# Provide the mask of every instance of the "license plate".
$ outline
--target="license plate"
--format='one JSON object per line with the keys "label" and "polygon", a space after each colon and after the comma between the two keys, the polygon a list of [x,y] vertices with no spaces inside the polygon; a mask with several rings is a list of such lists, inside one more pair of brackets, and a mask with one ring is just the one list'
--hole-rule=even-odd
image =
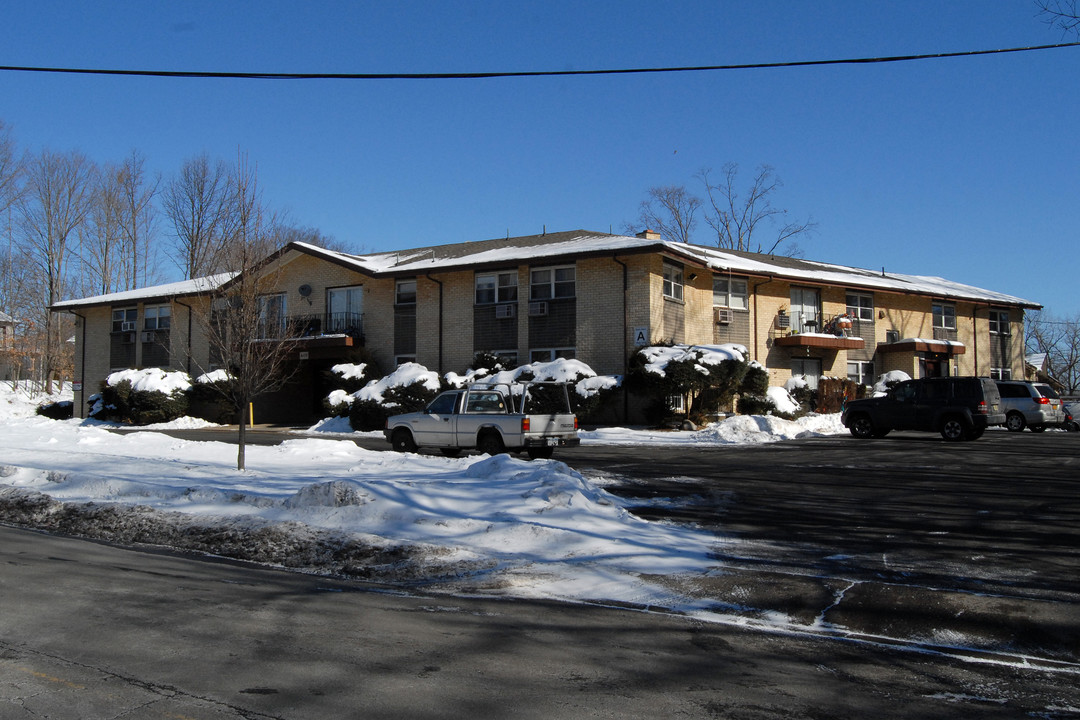
{"label": "license plate", "polygon": [[547,438],[547,445],[550,446],[558,446],[559,442],[558,438]]}

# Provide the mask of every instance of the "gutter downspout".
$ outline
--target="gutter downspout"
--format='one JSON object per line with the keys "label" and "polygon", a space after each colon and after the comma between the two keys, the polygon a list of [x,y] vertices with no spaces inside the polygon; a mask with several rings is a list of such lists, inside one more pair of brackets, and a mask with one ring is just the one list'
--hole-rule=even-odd
{"label": "gutter downspout", "polygon": [[[623,352],[622,356],[623,372],[624,380],[628,370],[628,354],[627,339],[628,319],[628,268],[627,264],[619,259],[616,254],[611,258],[622,267],[623,281],[623,285],[622,300],[623,304],[622,323],[622,334]],[[624,382],[623,393],[623,419],[625,424],[629,423],[628,395]]]}
{"label": "gutter downspout", "polygon": [[192,343],[192,324],[193,310],[192,306],[183,303],[178,300],[173,300],[177,304],[188,309],[187,326],[187,343],[186,360],[185,364],[187,373],[190,377],[191,371],[192,355],[191,351]]}
{"label": "gutter downspout", "polygon": [[774,281],[774,276],[769,275],[767,279],[758,283],[753,286],[753,302],[754,316],[753,323],[754,327],[753,344],[753,360],[759,361],[758,354],[758,349],[759,345],[758,340],[759,335],[758,330],[759,326],[758,319],[758,313],[757,292],[759,288]]}
{"label": "gutter downspout", "polygon": [[444,341],[443,339],[444,313],[444,283],[436,279],[429,272],[424,275],[428,280],[437,284],[439,288],[438,337],[438,371],[441,377],[444,371],[443,366]]}
{"label": "gutter downspout", "polygon": [[73,315],[81,320],[81,325],[82,335],[80,353],[80,369],[79,373],[81,390],[80,414],[79,417],[86,418],[86,375],[85,371],[86,361],[86,332],[87,320],[85,316],[81,315],[74,311],[68,311]]}

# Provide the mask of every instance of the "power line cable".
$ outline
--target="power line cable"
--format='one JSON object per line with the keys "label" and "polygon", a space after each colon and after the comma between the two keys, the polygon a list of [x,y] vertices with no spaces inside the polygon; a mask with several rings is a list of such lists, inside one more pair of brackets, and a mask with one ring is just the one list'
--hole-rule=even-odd
{"label": "power line cable", "polygon": [[877,57],[762,63],[641,68],[575,70],[431,73],[272,73],[250,72],[216,72],[45,67],[0,65],[0,71],[39,73],[182,78],[300,80],[435,80],[610,75],[644,74],[764,69],[840,65],[874,64],[963,57],[1048,50],[1080,46],[1080,41],[1045,45],[998,49]]}

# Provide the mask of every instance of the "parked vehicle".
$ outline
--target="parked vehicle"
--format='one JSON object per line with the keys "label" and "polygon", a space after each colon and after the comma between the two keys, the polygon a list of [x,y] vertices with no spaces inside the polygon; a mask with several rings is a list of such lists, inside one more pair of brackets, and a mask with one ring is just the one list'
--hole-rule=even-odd
{"label": "parked vehicle", "polygon": [[1006,414],[1006,426],[1010,431],[1019,432],[1028,427],[1033,432],[1042,432],[1048,427],[1062,427],[1066,421],[1062,402],[1056,391],[1046,383],[1023,381],[997,381],[1003,409]]}
{"label": "parked vehicle", "polygon": [[1065,416],[1065,420],[1062,426],[1066,431],[1073,432],[1080,431],[1080,420],[1077,419],[1080,414],[1080,403],[1066,401],[1063,403]]}
{"label": "parked vehicle", "polygon": [[566,384],[561,383],[537,382],[524,384],[522,392],[516,397],[509,385],[474,385],[464,389],[448,391],[435,398],[424,411],[392,416],[387,420],[384,435],[396,451],[413,452],[420,448],[437,448],[445,455],[454,456],[467,448],[493,455],[508,451],[527,452],[530,458],[551,458],[555,447],[570,447],[579,445],[577,417],[571,412]]}
{"label": "parked vehicle", "polygon": [[1000,407],[1000,394],[994,381],[986,378],[967,377],[909,379],[900,383],[883,396],[848,401],[842,414],[842,422],[856,438],[883,437],[893,430],[910,430],[938,432],[947,441],[974,440],[981,436],[987,427],[1004,423],[1005,416]]}

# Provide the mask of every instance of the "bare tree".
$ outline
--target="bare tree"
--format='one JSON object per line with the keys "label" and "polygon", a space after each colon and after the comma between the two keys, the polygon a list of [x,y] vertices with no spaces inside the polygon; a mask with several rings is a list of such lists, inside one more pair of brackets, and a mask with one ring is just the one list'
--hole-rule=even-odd
{"label": "bare tree", "polygon": [[[737,191],[738,164],[728,163],[723,166],[721,179],[713,184],[710,169],[702,169],[697,176],[705,187],[711,211],[706,210],[706,221],[715,232],[717,246],[721,248],[771,254],[784,247],[783,254],[798,256],[800,251],[795,241],[813,230],[817,225],[810,220],[791,222],[786,221],[787,210],[777,208],[772,205],[772,197],[783,184],[771,166],[764,165],[759,168],[744,197]],[[775,227],[775,234],[769,233],[767,237],[763,223]]]}
{"label": "bare tree", "polygon": [[156,212],[153,201],[160,184],[160,177],[148,177],[145,168],[145,157],[134,149],[123,163],[117,176],[121,196],[120,213],[120,225],[123,235],[123,256],[125,260],[125,289],[132,289],[146,285],[156,280],[156,263],[152,263],[154,247],[154,235],[156,227]]}
{"label": "bare tree", "polygon": [[[277,271],[267,251],[273,235],[273,222],[260,199],[255,171],[241,158],[231,193],[232,225],[235,229],[227,249],[228,263],[236,274],[232,280],[205,294],[201,304],[203,311],[195,315],[197,324],[208,340],[211,364],[227,371],[228,379],[212,385],[239,415],[239,436],[237,468],[244,471],[246,464],[247,408],[256,398],[279,389],[289,378],[295,366],[293,360],[298,334],[296,324],[284,315],[277,291]],[[191,358],[196,365],[200,365],[198,358]]]}
{"label": "bare tree", "polygon": [[1080,33],[1080,7],[1078,7],[1077,0],[1034,0],[1040,15],[1045,16],[1044,20],[1050,27],[1059,29],[1064,33]]}
{"label": "bare tree", "polygon": [[16,152],[16,146],[10,130],[0,119],[0,214],[6,213],[19,196],[21,192],[20,182],[22,177],[22,162]]}
{"label": "bare tree", "polygon": [[641,226],[657,231],[665,240],[676,242],[688,243],[696,224],[696,214],[701,205],[701,200],[688,192],[685,186],[654,186],[648,190],[648,198],[640,203],[638,221]]}
{"label": "bare tree", "polygon": [[1063,384],[1067,393],[1074,394],[1080,391],[1080,315],[1069,318],[1057,318],[1042,311],[1025,314],[1025,349],[1027,354],[1044,353],[1047,357],[1047,372],[1055,379]]}
{"label": "bare tree", "polygon": [[[26,190],[19,202],[22,231],[42,282],[45,308],[64,298],[68,279],[68,256],[79,228],[83,225],[90,210],[93,192],[93,165],[85,156],[75,151],[63,154],[45,150],[28,161],[26,172]],[[52,383],[64,364],[62,353],[65,346],[60,335],[60,324],[46,308],[44,324],[46,340],[45,355],[47,392],[52,393]]]}
{"label": "bare tree", "polygon": [[172,258],[189,279],[204,276],[220,270],[219,254],[231,231],[228,225],[230,216],[229,205],[234,198],[230,190],[230,171],[224,162],[212,163],[205,153],[185,162],[178,175],[167,184],[163,192],[162,205],[172,223],[175,240]]}
{"label": "bare tree", "polygon": [[118,167],[110,165],[102,168],[97,172],[94,184],[93,200],[85,225],[79,229],[79,244],[83,270],[79,273],[78,290],[79,294],[105,294],[128,288],[123,286],[124,269],[121,253],[122,231],[121,224],[122,202],[119,176],[121,171]]}

